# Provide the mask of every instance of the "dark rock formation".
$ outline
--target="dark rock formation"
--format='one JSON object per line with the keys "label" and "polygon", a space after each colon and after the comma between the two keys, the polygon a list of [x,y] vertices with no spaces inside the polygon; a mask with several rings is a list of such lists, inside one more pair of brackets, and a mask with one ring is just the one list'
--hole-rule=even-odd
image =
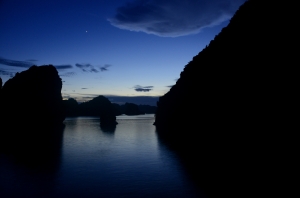
{"label": "dark rock formation", "polygon": [[139,109],[142,113],[148,114],[152,114],[156,113],[157,107],[156,106],[144,105],[138,105]]}
{"label": "dark rock formation", "polygon": [[114,111],[116,116],[124,114],[127,115],[139,115],[147,113],[148,114],[153,114],[155,113],[157,108],[156,106],[144,105],[137,105],[133,103],[126,103],[122,105],[117,104],[113,103],[114,109]]}
{"label": "dark rock formation", "polygon": [[124,114],[129,115],[138,115],[142,114],[142,113],[139,109],[138,105],[131,103],[125,103],[124,106]]}
{"label": "dark rock formation", "polygon": [[79,104],[79,115],[88,116],[99,116],[100,118],[100,124],[105,125],[113,125],[117,124],[116,120],[116,116],[114,114],[114,108],[110,101],[105,97],[103,96],[99,96],[87,102]]}
{"label": "dark rock formation", "polygon": [[62,124],[64,119],[64,115],[61,92],[62,82],[55,67],[51,65],[46,66],[32,66],[27,70],[20,73],[16,73],[16,75],[5,83],[2,89],[2,105],[3,107],[1,112],[2,118],[8,127],[10,123],[12,126],[41,125],[51,126],[53,125]]}
{"label": "dark rock formation", "polygon": [[[2,91],[2,80],[0,77],[0,108],[4,108],[2,106],[2,93],[1,95]],[[0,112],[0,126],[1,128],[2,119],[2,115],[1,117],[2,112]]]}
{"label": "dark rock formation", "polygon": [[61,141],[56,141],[61,135],[61,129],[63,125],[64,115],[64,111],[61,94],[62,82],[55,67],[51,65],[46,66],[31,66],[28,70],[18,73],[4,84],[1,91],[1,112],[0,117],[1,121],[0,130],[0,150],[10,153],[23,159],[29,159],[29,154],[38,153],[34,151],[39,151],[43,156],[38,159],[47,159],[51,156],[47,155],[49,148],[53,148]]}
{"label": "dark rock formation", "polygon": [[[87,102],[79,104],[78,103],[75,99],[71,98],[63,101],[65,109],[66,115],[66,116],[70,117],[79,116],[99,116],[99,111],[94,108],[93,107],[90,103],[91,102]],[[156,106],[144,105],[138,105],[131,103],[125,103],[124,105],[120,105],[115,103],[112,103],[112,109],[113,115],[118,116],[123,114],[130,115],[139,115],[147,113],[148,114],[154,114],[156,110]]]}
{"label": "dark rock formation", "polygon": [[[248,131],[255,129],[259,126],[278,125],[283,122],[277,122],[278,118],[282,118],[281,112],[285,110],[286,106],[281,105],[282,95],[286,94],[291,95],[290,90],[292,80],[288,79],[288,75],[291,75],[291,70],[276,66],[276,62],[284,62],[287,53],[283,53],[283,50],[287,50],[279,40],[275,45],[273,38],[268,35],[277,35],[280,33],[275,33],[277,26],[272,26],[266,23],[272,14],[272,10],[267,3],[263,3],[263,1],[250,0],[243,4],[230,21],[229,25],[222,30],[208,46],[204,49],[187,64],[181,73],[179,79],[169,92],[159,99],[155,122],[156,128],[171,129],[181,127],[195,126],[201,124],[201,134],[210,131],[228,128],[232,131],[246,127]],[[172,132],[172,137],[175,133],[176,132]]]}
{"label": "dark rock formation", "polygon": [[66,118],[67,117],[74,117],[79,116],[79,107],[78,103],[75,99],[71,98],[67,99],[69,100],[63,100],[65,111]]}
{"label": "dark rock formation", "polygon": [[114,103],[112,103],[114,110],[114,114],[117,116],[124,114],[124,112],[122,106],[118,104]]}
{"label": "dark rock formation", "polygon": [[[274,131],[285,131],[291,127],[290,120],[294,120],[289,112],[295,92],[295,87],[294,68],[290,68],[292,49],[286,45],[290,42],[283,40],[289,37],[284,37],[278,29],[278,24],[273,24],[278,15],[276,8],[286,3],[281,3],[253,0],[248,0],[235,14],[228,25],[211,41],[209,45],[190,61],[181,73],[180,78],[170,91],[160,98],[158,102],[155,123],[160,138],[179,150],[181,154],[191,162],[193,169],[193,177],[197,175],[200,185],[208,195],[219,197],[227,196],[242,197],[257,193],[261,190],[266,191],[262,184],[268,176],[272,177],[268,170],[270,153],[267,148],[275,148],[269,139],[276,136],[270,134]],[[256,183],[250,183],[253,178]],[[261,175],[266,176],[261,180]]]}
{"label": "dark rock formation", "polygon": [[[2,85],[2,80],[0,76],[0,108],[1,106],[1,99]],[[1,119],[1,115],[0,117]],[[1,124],[1,120],[0,122]]]}

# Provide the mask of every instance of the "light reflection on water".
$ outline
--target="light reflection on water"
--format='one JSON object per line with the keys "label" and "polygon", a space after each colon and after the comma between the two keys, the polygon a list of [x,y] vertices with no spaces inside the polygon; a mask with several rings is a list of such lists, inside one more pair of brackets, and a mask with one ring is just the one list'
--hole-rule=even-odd
{"label": "light reflection on water", "polygon": [[[156,135],[153,115],[143,115],[141,116],[118,116],[117,119],[118,124],[115,130],[104,132],[101,128],[99,122],[99,118],[93,117],[87,117],[69,118],[64,121],[65,125],[59,169],[53,174],[45,176],[39,172],[34,176],[29,172],[20,172],[21,167],[5,166],[0,166],[0,171],[10,171],[11,175],[5,178],[10,185],[16,185],[21,186],[18,193],[7,190],[2,192],[18,195],[26,193],[30,196],[39,196],[60,197],[64,196],[81,197],[196,197],[195,191],[193,187],[186,177],[184,172],[177,159],[175,154],[168,150],[164,145],[160,145]],[[35,185],[40,186],[47,185],[46,190],[39,191],[38,188],[34,188]],[[1,182],[0,190],[5,188],[5,182]],[[22,186],[31,185],[30,189]],[[24,181],[18,182],[20,176]]]}

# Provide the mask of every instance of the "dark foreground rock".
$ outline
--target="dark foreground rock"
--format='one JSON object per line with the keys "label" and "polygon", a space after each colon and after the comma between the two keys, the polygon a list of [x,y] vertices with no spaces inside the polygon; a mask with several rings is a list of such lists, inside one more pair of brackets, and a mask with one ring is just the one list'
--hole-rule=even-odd
{"label": "dark foreground rock", "polygon": [[16,73],[16,75],[5,83],[2,89],[2,107],[3,111],[1,112],[2,118],[5,122],[3,128],[9,124],[14,125],[36,125],[40,124],[45,125],[52,125],[61,124],[65,118],[61,94],[62,82],[55,67],[51,65],[46,66],[32,66],[27,70],[20,73]]}
{"label": "dark foreground rock", "polygon": [[43,145],[49,145],[48,142],[58,134],[54,134],[57,128],[61,128],[65,117],[61,94],[62,82],[55,67],[51,65],[45,66],[31,66],[28,70],[18,73],[4,84],[1,90],[1,113],[0,117],[1,121],[0,130],[0,149],[3,149],[7,151],[13,151],[13,153],[27,153],[22,151],[32,151],[35,149],[40,149],[42,153]]}
{"label": "dark foreground rock", "polygon": [[[1,104],[1,100],[2,96],[1,98],[2,86],[2,80],[0,76],[0,108],[1,106],[2,102]],[[0,127],[1,125],[1,119],[0,121]],[[1,113],[0,115],[0,120],[1,118]]]}
{"label": "dark foreground rock", "polygon": [[[297,73],[291,64],[295,57],[291,57],[292,49],[288,45],[288,35],[284,37],[278,29],[278,24],[274,22],[278,17],[277,8],[282,9],[288,7],[284,2],[279,3],[267,1],[249,0],[239,9],[230,21],[229,25],[220,32],[211,43],[189,62],[181,73],[179,79],[169,92],[159,99],[155,122],[160,140],[174,148],[185,159],[183,163],[188,166],[192,176],[209,197],[244,197],[253,196],[265,197],[269,193],[278,192],[276,188],[270,184],[276,180],[270,168],[278,165],[274,157],[281,148],[276,142],[282,142],[274,131],[290,131],[295,119],[290,112],[294,104],[296,86],[294,74]],[[290,20],[286,18],[279,21]]]}

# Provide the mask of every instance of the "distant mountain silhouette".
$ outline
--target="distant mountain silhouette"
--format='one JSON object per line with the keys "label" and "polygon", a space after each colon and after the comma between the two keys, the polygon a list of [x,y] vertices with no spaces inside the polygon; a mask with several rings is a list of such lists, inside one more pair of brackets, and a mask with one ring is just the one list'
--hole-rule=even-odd
{"label": "distant mountain silhouette", "polygon": [[114,115],[118,116],[124,114],[124,108],[121,107],[121,105],[114,103],[112,103],[114,110]]}
{"label": "distant mountain silhouette", "polygon": [[79,106],[78,102],[74,99],[72,98],[67,99],[69,100],[63,100],[63,101],[65,108],[65,112],[67,117],[74,117],[79,116]]}
{"label": "distant mountain silhouette", "polygon": [[55,67],[51,65],[47,65],[43,66],[31,66],[28,70],[18,73],[4,84],[1,91],[2,93],[2,101],[1,116],[7,126],[10,122],[14,125],[25,125],[40,124],[51,125],[62,124],[64,119],[64,115],[61,92],[62,82]]}
{"label": "distant mountain silhouette", "polygon": [[[116,116],[114,114],[114,108],[110,101],[105,97],[103,96],[98,96],[87,102],[82,103],[79,105],[78,106],[79,112],[78,114],[82,116],[99,116],[100,118],[100,124],[103,125],[113,125],[117,124],[116,120]],[[75,107],[75,102],[73,102],[74,104]]]}
{"label": "distant mountain silhouette", "polygon": [[157,109],[157,107],[156,106],[146,105],[138,105],[139,109],[142,113],[149,114],[155,114]]}
{"label": "distant mountain silhouette", "polygon": [[145,114],[144,112],[140,111],[139,106],[135,104],[131,103],[126,103],[123,105],[114,104],[115,111],[116,115],[120,115],[124,114],[129,115],[136,115]]}
{"label": "distant mountain silhouette", "polygon": [[125,103],[124,107],[125,111],[125,113],[123,114],[130,115],[139,115],[143,113],[139,110],[139,109],[138,105],[131,103]]}
{"label": "distant mountain silhouette", "polygon": [[[286,42],[278,30],[279,26],[273,22],[278,17],[277,8],[279,3],[267,1],[249,0],[242,5],[224,29],[197,55],[186,65],[175,85],[164,96],[160,97],[158,102],[155,123],[160,139],[177,150],[188,160],[188,166],[193,168],[192,176],[197,177],[200,187],[211,197],[244,197],[244,195],[256,194],[260,190],[266,191],[268,187],[262,187],[264,179],[260,180],[260,176],[273,178],[267,168],[271,154],[267,152],[266,148],[275,148],[271,139],[276,136],[272,133],[278,130],[286,131],[290,126],[290,119],[294,120],[289,112],[289,106],[295,91],[291,89],[295,84],[292,76],[295,71],[285,64],[290,61],[287,56],[291,50],[285,46]],[[280,6],[286,4],[281,2]]]}
{"label": "distant mountain silhouette", "polygon": [[[113,108],[112,111],[115,116],[118,116],[123,114],[130,115],[134,115],[149,114],[153,114],[155,113],[157,108],[156,106],[144,105],[138,105],[131,103],[126,103],[122,105],[116,104],[117,103],[112,103]],[[79,116],[98,116],[98,113],[94,111],[96,110],[85,103],[78,104],[78,103],[75,99],[71,98],[67,99],[69,100],[64,100],[64,105],[66,109],[66,116],[70,117]]]}

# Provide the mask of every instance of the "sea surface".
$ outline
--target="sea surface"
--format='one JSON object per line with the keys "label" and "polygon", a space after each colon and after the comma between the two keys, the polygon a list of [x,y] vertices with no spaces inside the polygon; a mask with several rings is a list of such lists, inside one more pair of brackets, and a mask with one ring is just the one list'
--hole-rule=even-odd
{"label": "sea surface", "polygon": [[[149,115],[131,116],[117,116],[118,125],[114,128],[110,129],[102,128],[97,117],[83,117],[67,118],[64,122],[65,125],[62,131],[62,135],[53,151],[45,153],[36,148],[37,152],[33,159],[20,158],[10,155],[4,153],[0,153],[0,197],[139,197],[143,198],[148,197],[202,197],[200,191],[189,177],[177,154],[161,142],[157,135],[154,124],[154,114]],[[47,158],[47,160],[38,160]]]}

